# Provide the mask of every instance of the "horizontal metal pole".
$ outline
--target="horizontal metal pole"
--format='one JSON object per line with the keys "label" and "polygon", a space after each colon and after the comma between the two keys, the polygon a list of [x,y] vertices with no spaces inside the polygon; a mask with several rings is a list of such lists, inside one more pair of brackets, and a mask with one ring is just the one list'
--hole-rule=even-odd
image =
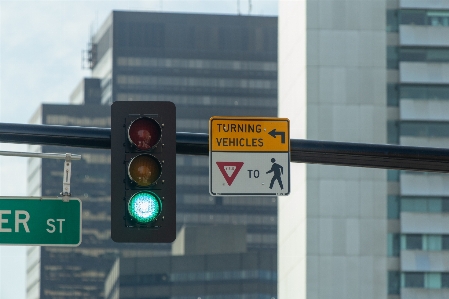
{"label": "horizontal metal pole", "polygon": [[209,134],[199,133],[177,132],[176,135],[176,150],[177,154],[199,155],[203,155],[208,156],[209,154]]}
{"label": "horizontal metal pole", "polygon": [[[334,165],[408,170],[442,172],[449,172],[449,150],[442,148],[416,147],[393,145],[320,141],[290,139],[291,151],[291,162],[298,162]],[[110,139],[111,133],[110,128],[97,128],[39,125],[19,124],[8,124],[0,123],[0,142],[48,145],[110,149]],[[209,155],[208,134],[179,132],[176,135],[176,154],[201,155]]]}
{"label": "horizontal metal pole", "polygon": [[334,165],[378,168],[420,171],[443,172],[449,172],[449,150],[444,148],[417,147],[396,145],[355,143],[291,139],[291,161],[296,162],[313,163]]}
{"label": "horizontal metal pole", "polygon": [[56,145],[74,147],[101,148],[106,149],[110,149],[110,128],[77,127],[73,126],[40,125],[22,124],[0,123],[0,142],[7,143],[20,143],[27,144],[50,145]]}
{"label": "horizontal metal pole", "polygon": [[[0,156],[7,156],[28,157],[38,158],[59,159],[66,159],[66,154],[56,153],[40,153],[24,152],[4,151],[0,151]],[[74,154],[70,154],[70,159],[73,160],[81,160],[81,155]]]}

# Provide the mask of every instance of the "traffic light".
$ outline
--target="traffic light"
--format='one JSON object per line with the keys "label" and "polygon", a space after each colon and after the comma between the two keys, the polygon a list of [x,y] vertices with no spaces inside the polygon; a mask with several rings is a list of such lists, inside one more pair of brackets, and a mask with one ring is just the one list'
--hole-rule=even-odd
{"label": "traffic light", "polygon": [[136,242],[163,243],[174,242],[176,235],[176,107],[172,102],[126,101],[113,102],[111,109],[111,239],[116,242]]}

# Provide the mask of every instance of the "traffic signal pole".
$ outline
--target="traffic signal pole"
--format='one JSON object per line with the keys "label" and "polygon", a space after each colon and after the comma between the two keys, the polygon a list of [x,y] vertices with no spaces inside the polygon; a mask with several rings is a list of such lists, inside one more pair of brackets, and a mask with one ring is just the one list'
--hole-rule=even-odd
{"label": "traffic signal pole", "polygon": [[[317,141],[297,139],[291,139],[291,162],[324,164],[333,165],[421,171],[440,172],[449,173],[449,149],[441,148],[419,147],[379,144],[354,143],[326,141]],[[111,128],[98,128],[42,125],[0,123],[0,143],[13,143],[51,145],[88,148],[111,149]],[[208,134],[176,132],[176,153],[191,155],[209,155]]]}

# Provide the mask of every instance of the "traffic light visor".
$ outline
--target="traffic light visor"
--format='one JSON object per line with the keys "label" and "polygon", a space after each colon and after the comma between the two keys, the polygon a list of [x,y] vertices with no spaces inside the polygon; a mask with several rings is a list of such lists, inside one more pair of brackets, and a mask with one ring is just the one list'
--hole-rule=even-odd
{"label": "traffic light visor", "polygon": [[143,154],[133,158],[129,163],[128,172],[129,178],[138,185],[144,187],[149,186],[156,182],[159,178],[161,174],[161,165],[158,159],[148,154]]}
{"label": "traffic light visor", "polygon": [[151,118],[145,117],[141,117],[132,122],[128,129],[128,137],[131,143],[140,150],[149,150],[155,147],[161,138],[161,128],[158,122]]}
{"label": "traffic light visor", "polygon": [[128,203],[128,210],[131,217],[137,222],[142,224],[146,224],[155,220],[159,215],[161,213],[162,205],[160,198],[155,194],[151,192],[139,192],[131,197]]}

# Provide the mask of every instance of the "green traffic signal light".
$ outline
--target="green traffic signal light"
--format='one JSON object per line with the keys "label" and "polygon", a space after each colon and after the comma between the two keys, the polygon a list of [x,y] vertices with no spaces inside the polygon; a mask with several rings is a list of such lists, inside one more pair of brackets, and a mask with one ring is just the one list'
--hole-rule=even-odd
{"label": "green traffic signal light", "polygon": [[153,221],[155,221],[160,214],[162,209],[162,203],[159,197],[152,192],[146,191],[134,194],[130,199],[128,203],[128,210],[131,217],[137,222],[141,224],[147,224]]}
{"label": "green traffic signal light", "polygon": [[111,106],[111,238],[116,242],[125,242],[134,243],[138,242],[157,243],[164,243],[173,242],[176,236],[176,107],[172,102],[149,101],[116,101]]}

